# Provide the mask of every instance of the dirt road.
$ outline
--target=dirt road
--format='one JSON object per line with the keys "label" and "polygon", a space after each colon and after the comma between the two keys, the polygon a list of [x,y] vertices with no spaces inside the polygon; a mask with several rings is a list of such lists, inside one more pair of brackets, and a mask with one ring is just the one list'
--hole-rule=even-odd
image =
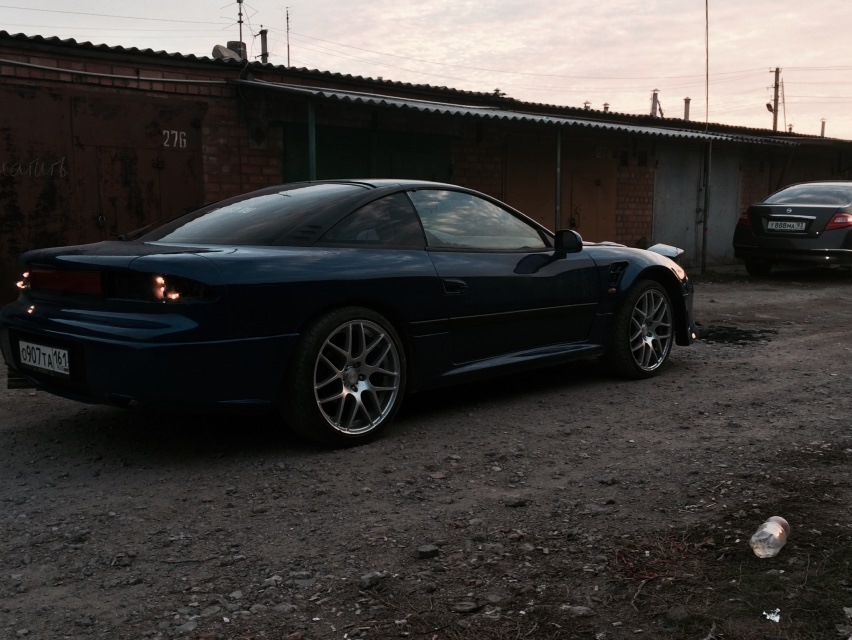
{"label": "dirt road", "polygon": [[[785,272],[758,282],[733,274],[697,280],[696,310],[704,338],[690,348],[676,348],[669,371],[657,379],[637,383],[611,379],[591,363],[410,398],[394,428],[377,443],[351,450],[325,451],[290,439],[271,421],[229,416],[175,417],[80,405],[28,390],[0,391],[0,543],[0,637],[19,638],[570,638],[802,639],[852,637],[852,582],[852,285],[844,272]],[[746,541],[764,518],[777,513],[791,522],[791,540],[775,559],[753,557]]]}

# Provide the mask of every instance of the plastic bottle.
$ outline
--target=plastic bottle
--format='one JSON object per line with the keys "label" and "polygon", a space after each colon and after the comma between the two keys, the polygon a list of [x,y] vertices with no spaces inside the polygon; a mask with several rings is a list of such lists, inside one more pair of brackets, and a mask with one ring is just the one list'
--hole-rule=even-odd
{"label": "plastic bottle", "polygon": [[790,529],[788,522],[783,517],[777,516],[772,516],[760,526],[754,535],[750,538],[750,545],[756,555],[760,558],[765,558],[774,557],[786,543]]}

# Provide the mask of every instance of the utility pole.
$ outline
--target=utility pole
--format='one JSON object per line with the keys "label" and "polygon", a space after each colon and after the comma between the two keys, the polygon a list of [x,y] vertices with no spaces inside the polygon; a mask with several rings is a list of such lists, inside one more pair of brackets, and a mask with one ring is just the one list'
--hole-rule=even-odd
{"label": "utility pole", "polygon": [[709,131],[709,0],[705,0],[705,131]]}
{"label": "utility pole", "polygon": [[773,115],[773,131],[777,131],[778,120],[779,96],[779,88],[780,68],[776,67],[774,73],[775,80],[774,85]]}
{"label": "utility pole", "polygon": [[239,42],[242,43],[243,41],[242,24],[243,26],[243,17],[242,8],[243,0],[237,0],[238,6],[238,13],[239,35]]}
{"label": "utility pole", "polygon": [[287,53],[287,66],[290,67],[290,26],[289,11],[289,7],[285,7],[286,15],[286,31]]}

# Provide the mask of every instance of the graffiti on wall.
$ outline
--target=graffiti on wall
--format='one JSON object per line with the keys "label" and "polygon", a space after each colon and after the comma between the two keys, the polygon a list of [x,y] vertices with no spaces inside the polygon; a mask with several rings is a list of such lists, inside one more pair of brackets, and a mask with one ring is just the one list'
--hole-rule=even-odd
{"label": "graffiti on wall", "polygon": [[27,178],[36,179],[46,177],[55,177],[64,178],[68,176],[68,169],[66,165],[66,157],[64,156],[52,162],[39,157],[30,160],[18,161],[14,160],[0,163],[0,176],[12,178]]}

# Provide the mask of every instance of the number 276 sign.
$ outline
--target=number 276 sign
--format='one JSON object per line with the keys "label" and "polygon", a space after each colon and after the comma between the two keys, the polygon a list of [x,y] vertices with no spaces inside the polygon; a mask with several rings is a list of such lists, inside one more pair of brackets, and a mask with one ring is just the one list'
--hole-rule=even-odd
{"label": "number 276 sign", "polygon": [[163,146],[166,148],[186,148],[187,144],[186,133],[185,131],[170,130],[162,130],[163,142]]}

